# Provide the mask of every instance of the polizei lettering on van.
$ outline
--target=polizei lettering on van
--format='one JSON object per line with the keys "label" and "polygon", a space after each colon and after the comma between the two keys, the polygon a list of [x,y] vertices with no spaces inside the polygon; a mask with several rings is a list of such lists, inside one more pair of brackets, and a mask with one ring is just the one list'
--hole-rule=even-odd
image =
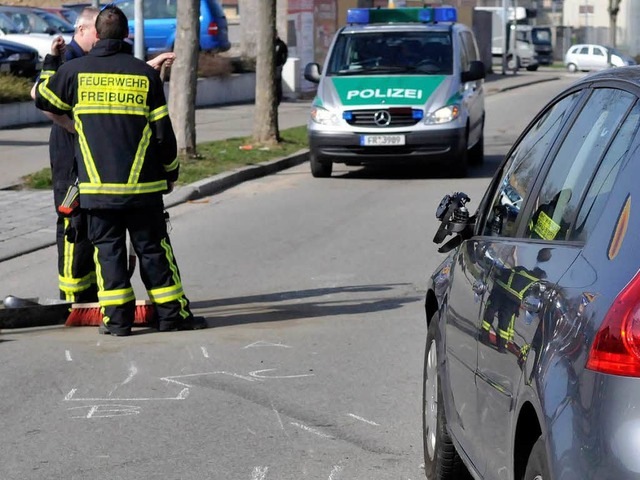
{"label": "polizei lettering on van", "polygon": [[358,97],[364,99],[384,99],[388,98],[399,99],[411,99],[420,100],[423,96],[422,90],[398,88],[389,88],[385,90],[375,88],[377,89],[351,90],[347,92],[347,100]]}
{"label": "polizei lettering on van", "polygon": [[363,76],[331,77],[332,82],[343,106],[360,106],[380,104],[395,105],[421,105],[427,102],[429,98],[442,84],[447,77],[443,75],[397,75],[381,76],[361,75]]}

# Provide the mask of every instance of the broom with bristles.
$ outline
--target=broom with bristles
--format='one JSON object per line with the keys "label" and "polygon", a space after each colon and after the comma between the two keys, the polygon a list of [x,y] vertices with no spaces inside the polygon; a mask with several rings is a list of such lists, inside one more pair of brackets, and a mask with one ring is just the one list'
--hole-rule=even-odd
{"label": "broom with bristles", "polygon": [[[75,303],[71,305],[70,312],[64,326],[98,326],[102,323],[103,317],[100,304],[96,301],[91,303]],[[152,302],[148,300],[138,300],[135,307],[134,322],[134,326],[148,326],[155,323],[155,309]],[[135,270],[136,264],[136,254],[130,241],[129,244],[128,276],[131,278]]]}

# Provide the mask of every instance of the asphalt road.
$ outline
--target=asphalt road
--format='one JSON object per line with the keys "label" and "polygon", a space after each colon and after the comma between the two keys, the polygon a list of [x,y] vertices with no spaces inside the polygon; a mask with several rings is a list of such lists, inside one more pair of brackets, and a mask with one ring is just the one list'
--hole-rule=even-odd
{"label": "asphalt road", "polygon": [[[486,163],[464,180],[449,180],[433,169],[336,167],[333,179],[312,179],[307,164],[247,183],[215,196],[172,208],[172,237],[184,284],[196,312],[206,317],[212,329],[163,334],[142,330],[127,338],[99,337],[95,328],[51,328],[5,333],[0,337],[0,412],[4,421],[0,433],[0,479],[49,479],[54,478],[276,480],[414,480],[422,478],[421,387],[425,326],[422,304],[427,277],[443,257],[430,242],[437,227],[433,212],[444,194],[462,190],[471,197],[470,209],[477,206],[494,170],[508,147],[541,106],[571,79],[519,89],[487,98]],[[0,275],[11,292],[43,297],[55,295],[55,250],[50,248],[0,263]],[[144,292],[136,279],[138,296]]]}

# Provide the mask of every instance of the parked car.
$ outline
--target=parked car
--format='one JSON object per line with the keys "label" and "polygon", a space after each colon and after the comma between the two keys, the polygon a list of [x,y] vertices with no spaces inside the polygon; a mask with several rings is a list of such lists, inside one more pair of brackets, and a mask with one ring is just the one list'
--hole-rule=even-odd
{"label": "parked car", "polygon": [[22,33],[33,33],[53,35],[58,34],[62,34],[73,35],[74,31],[73,25],[61,19],[57,16],[44,10],[36,8],[0,5],[0,12],[8,16],[12,23],[18,27]]}
{"label": "parked car", "polygon": [[640,161],[640,67],[623,67],[592,74],[568,87],[543,108],[508,152],[473,215],[469,213],[470,197],[460,192],[446,196],[435,213],[441,222],[434,240],[446,257],[430,278],[425,301],[427,324],[423,389],[423,426],[425,473],[430,480],[467,478],[468,473],[483,480],[554,480],[638,479],[640,468],[640,261],[640,209],[631,206],[640,198]]}
{"label": "parked car", "polygon": [[[177,0],[145,0],[144,5],[144,36],[147,55],[166,51],[172,51],[174,46],[176,31]],[[217,52],[223,52],[229,50],[231,46],[228,37],[228,23],[223,10],[216,0],[201,0],[200,7],[200,46],[201,50]],[[114,4],[123,10],[129,21],[130,37],[135,36],[135,29],[134,0],[116,0]]]}
{"label": "parked car", "polygon": [[579,44],[569,48],[565,55],[564,62],[566,67],[570,72],[583,71],[594,71],[614,67],[636,65],[635,59],[613,48],[600,45],[588,44]]}
{"label": "parked car", "polygon": [[76,11],[70,8],[58,7],[41,7],[41,9],[58,16],[60,18],[70,24],[75,25],[79,12]]}
{"label": "parked car", "polygon": [[[39,54],[39,62],[43,61],[45,56],[50,53],[52,40],[55,38],[53,34],[24,33],[21,29],[12,22],[6,14],[0,11],[0,39],[7,40],[17,43],[35,48]],[[72,35],[66,34],[62,36],[67,43],[71,41]]]}
{"label": "parked car", "polygon": [[31,78],[35,77],[38,71],[41,67],[38,60],[38,51],[31,47],[6,40],[0,39],[0,73],[9,73],[16,76]]}

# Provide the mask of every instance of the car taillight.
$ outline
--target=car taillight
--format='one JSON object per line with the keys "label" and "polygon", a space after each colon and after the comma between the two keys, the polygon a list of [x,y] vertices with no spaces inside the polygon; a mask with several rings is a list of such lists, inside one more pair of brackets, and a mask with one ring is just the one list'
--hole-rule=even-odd
{"label": "car taillight", "polygon": [[208,35],[217,35],[218,33],[218,24],[215,22],[210,22],[209,26],[207,31]]}
{"label": "car taillight", "polygon": [[586,366],[590,370],[616,375],[640,377],[640,271],[620,293],[609,310],[594,340]]}

